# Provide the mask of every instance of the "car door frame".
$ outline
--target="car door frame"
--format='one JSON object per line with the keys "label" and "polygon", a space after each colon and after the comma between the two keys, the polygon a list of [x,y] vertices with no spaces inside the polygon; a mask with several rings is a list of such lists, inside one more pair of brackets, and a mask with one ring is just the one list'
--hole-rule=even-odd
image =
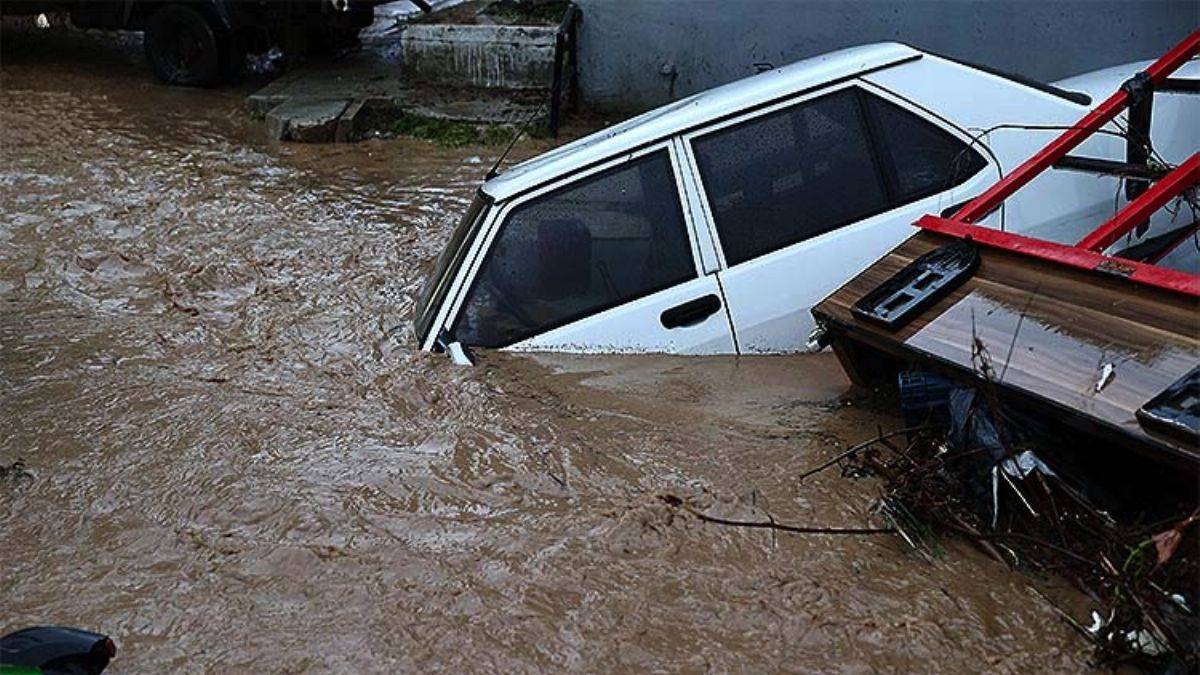
{"label": "car door frame", "polygon": [[[715,261],[714,251],[702,252],[702,246],[712,246],[712,242],[699,235],[695,213],[695,185],[688,185],[692,175],[681,160],[677,137],[668,137],[616,156],[588,164],[500,202],[490,209],[459,270],[434,321],[426,347],[431,348],[440,332],[451,330],[457,321],[476,278],[506,221],[514,209],[533,200],[602,172],[658,152],[666,151],[675,183],[676,195],[688,238],[695,276],[684,283],[689,283],[714,273],[705,272],[705,261]],[[673,286],[648,295],[638,296],[613,307],[608,307],[528,337],[499,349],[509,351],[530,351],[522,346],[541,336],[583,322],[675,287]],[[726,329],[733,342],[733,329],[727,311],[727,302],[722,292],[720,296]]]}
{"label": "car door frame", "polygon": [[[698,194],[697,229],[705,229],[714,248],[718,268],[717,275],[724,293],[724,275],[730,270],[769,258],[801,255],[804,249],[816,246],[851,228],[884,225],[878,221],[897,211],[937,199],[929,205],[940,211],[945,205],[956,204],[972,197],[1002,175],[1002,169],[998,160],[982,140],[944,118],[883,87],[857,77],[831,83],[827,86],[799,93],[795,96],[690,130],[680,135],[680,158],[687,164]],[[695,140],[713,133],[853,87],[866,95],[877,96],[932,125],[978,151],[985,161],[987,166],[957,185],[901,203],[820,234],[781,247],[732,266],[728,264],[712,210],[711,200],[700,171],[694,148]],[[738,335],[738,326],[735,316],[737,308],[730,305],[737,300],[731,293],[725,293],[726,309],[730,314],[730,324],[740,351],[774,353],[774,350],[747,349],[748,341]],[[874,146],[879,140],[868,134],[872,153],[879,153],[882,149]],[[850,274],[833,287],[839,286],[854,275]]]}

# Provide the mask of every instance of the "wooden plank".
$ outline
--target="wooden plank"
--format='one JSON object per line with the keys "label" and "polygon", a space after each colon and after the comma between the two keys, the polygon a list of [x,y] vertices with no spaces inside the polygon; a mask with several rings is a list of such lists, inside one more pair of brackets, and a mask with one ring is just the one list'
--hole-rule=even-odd
{"label": "wooden plank", "polygon": [[[1144,431],[1135,418],[1136,409],[1200,362],[1200,304],[1193,298],[1035,261],[1005,251],[981,249],[981,264],[970,280],[896,332],[855,318],[849,309],[857,300],[919,256],[952,240],[941,235],[922,231],[863,272],[818,305],[813,312],[839,338],[910,360],[925,361],[970,377],[980,371],[972,356],[973,339],[978,338],[988,351],[995,378],[1004,375],[998,386],[1037,400],[1060,413],[1074,415],[1100,428],[1117,432],[1134,444],[1200,461],[1200,448]],[[1114,366],[1114,378],[1099,392],[1095,386],[1106,363]]]}

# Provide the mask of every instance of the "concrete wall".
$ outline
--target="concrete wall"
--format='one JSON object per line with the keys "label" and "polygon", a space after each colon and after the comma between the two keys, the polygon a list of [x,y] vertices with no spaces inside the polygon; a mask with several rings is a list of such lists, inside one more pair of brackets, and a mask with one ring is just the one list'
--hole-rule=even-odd
{"label": "concrete wall", "polygon": [[548,87],[553,73],[556,27],[531,26],[428,24],[413,24],[405,27],[401,35],[403,73],[409,81],[451,86],[508,89],[544,89]]}
{"label": "concrete wall", "polygon": [[691,93],[755,73],[755,63],[784,64],[841,47],[886,40],[904,41],[922,48],[1047,80],[1157,55],[1200,25],[1200,0],[907,0],[574,0],[583,10],[580,40],[580,83],[584,102],[596,109],[629,112],[647,109]]}

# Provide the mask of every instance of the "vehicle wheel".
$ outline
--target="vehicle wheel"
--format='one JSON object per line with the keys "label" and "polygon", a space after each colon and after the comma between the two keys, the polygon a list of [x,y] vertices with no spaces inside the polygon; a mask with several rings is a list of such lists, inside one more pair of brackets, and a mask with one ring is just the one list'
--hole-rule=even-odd
{"label": "vehicle wheel", "polygon": [[203,87],[217,84],[229,70],[227,55],[230,50],[230,39],[220,27],[192,7],[176,4],[162,7],[152,15],[145,29],[144,42],[146,57],[157,77],[166,84]]}
{"label": "vehicle wheel", "polygon": [[229,39],[222,53],[222,70],[221,79],[226,82],[238,80],[243,73],[246,63],[248,52],[244,45],[240,43],[237,39]]}

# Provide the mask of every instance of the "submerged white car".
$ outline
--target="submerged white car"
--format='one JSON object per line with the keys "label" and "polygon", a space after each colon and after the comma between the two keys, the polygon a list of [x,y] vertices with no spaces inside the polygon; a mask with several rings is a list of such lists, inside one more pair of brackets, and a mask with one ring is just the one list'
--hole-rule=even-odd
{"label": "submerged white car", "polygon": [[[914,232],[911,223],[923,214],[949,211],[986,189],[1137,72],[1144,63],[1109,69],[1048,87],[897,44],[878,44],[839,51],[761,74],[675,102],[527,161],[484,183],[438,261],[417,308],[416,333],[423,349],[499,348],[518,351],[647,352],[689,354],[783,353],[804,350],[813,324],[809,308]],[[1123,204],[1120,179],[1055,169],[1025,189],[982,223],[1071,242]],[[1180,162],[1171,149],[1196,147],[1200,116],[1160,94],[1154,109],[1155,150],[1164,161]],[[1115,160],[1125,158],[1126,140],[1116,133],[1091,139],[1076,154]],[[1200,70],[1193,61],[1178,76],[1195,78]]]}

